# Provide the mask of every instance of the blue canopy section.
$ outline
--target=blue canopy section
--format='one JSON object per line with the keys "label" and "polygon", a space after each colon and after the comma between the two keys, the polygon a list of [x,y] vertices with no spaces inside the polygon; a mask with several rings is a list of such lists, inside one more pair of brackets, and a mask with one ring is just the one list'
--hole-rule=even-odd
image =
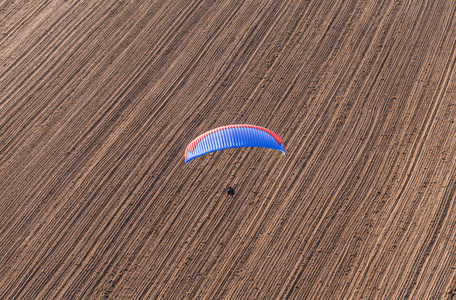
{"label": "blue canopy section", "polygon": [[281,151],[285,154],[284,144],[280,137],[272,131],[258,126],[243,124],[241,125],[233,125],[220,127],[207,132],[199,136],[188,145],[185,155],[185,162],[208,153],[231,148],[246,147],[260,147],[273,149]]}

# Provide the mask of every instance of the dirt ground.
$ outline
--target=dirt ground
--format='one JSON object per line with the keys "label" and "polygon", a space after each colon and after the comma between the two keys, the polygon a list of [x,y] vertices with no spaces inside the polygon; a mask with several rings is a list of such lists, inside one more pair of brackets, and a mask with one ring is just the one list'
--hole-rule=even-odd
{"label": "dirt ground", "polygon": [[[25,1],[0,0],[0,299],[8,299],[348,299],[452,299],[456,294],[456,207],[456,1],[370,0],[266,0],[262,1],[194,0],[115,1],[69,0]],[[213,153],[184,164],[184,148],[198,135],[217,126],[239,123],[253,124],[273,130],[284,140],[287,153],[261,148],[232,149]],[[227,185],[236,185],[236,195],[230,199],[223,191]]]}

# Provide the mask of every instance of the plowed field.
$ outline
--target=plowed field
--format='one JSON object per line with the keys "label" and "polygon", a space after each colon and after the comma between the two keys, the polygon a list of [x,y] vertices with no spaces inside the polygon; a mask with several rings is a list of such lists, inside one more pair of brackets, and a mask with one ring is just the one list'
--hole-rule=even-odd
{"label": "plowed field", "polygon": [[[103,1],[81,0],[16,1],[0,0],[0,299],[137,299],[452,299],[456,291],[456,1],[372,0],[279,0],[249,1],[205,0]],[[238,123],[254,124],[274,131],[284,140],[287,153],[261,148],[230,149],[210,154],[184,164],[184,149],[193,138],[214,127]],[[226,185],[236,185],[236,195],[230,198],[223,192]]]}

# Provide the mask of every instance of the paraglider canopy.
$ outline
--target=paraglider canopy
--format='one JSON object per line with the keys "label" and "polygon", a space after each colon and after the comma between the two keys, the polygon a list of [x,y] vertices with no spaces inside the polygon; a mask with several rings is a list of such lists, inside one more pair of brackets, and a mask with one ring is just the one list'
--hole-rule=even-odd
{"label": "paraglider canopy", "polygon": [[209,153],[230,148],[249,147],[260,147],[273,149],[281,151],[285,154],[284,144],[281,138],[275,133],[265,128],[253,125],[245,124],[238,124],[219,127],[206,132],[195,138],[187,147],[184,155],[186,163],[195,158]]}

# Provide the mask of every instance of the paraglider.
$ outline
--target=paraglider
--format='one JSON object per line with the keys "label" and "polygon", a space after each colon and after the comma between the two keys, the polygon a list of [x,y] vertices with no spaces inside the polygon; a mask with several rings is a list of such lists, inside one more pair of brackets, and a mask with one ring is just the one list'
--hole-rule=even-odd
{"label": "paraglider", "polygon": [[185,162],[186,163],[193,159],[206,154],[217,151],[231,148],[248,147],[260,147],[278,150],[285,154],[284,144],[281,138],[275,133],[265,128],[253,125],[245,124],[238,124],[219,127],[206,132],[195,138],[187,147],[184,154]]}
{"label": "paraglider", "polygon": [[230,186],[228,186],[225,190],[228,195],[228,196],[232,197],[234,194],[235,190],[236,189]]}

